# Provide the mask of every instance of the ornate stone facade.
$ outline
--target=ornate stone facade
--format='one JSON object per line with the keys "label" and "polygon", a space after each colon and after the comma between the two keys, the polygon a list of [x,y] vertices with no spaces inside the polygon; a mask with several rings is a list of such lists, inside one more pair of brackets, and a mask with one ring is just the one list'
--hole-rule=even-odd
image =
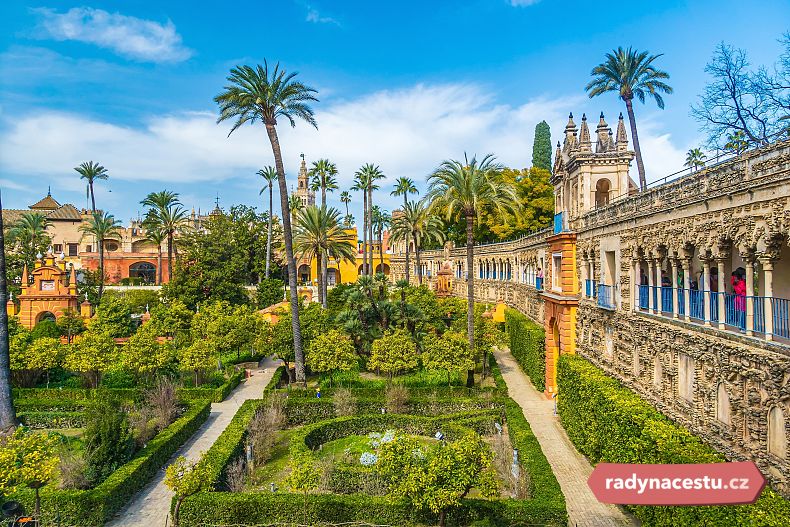
{"label": "ornate stone facade", "polygon": [[[565,144],[558,148],[553,181],[558,202],[554,228],[513,242],[476,246],[474,259],[475,295],[476,301],[505,303],[547,327],[547,387],[552,383],[552,327],[547,320],[557,316],[553,270],[557,236],[573,238],[573,266],[560,264],[562,301],[571,296],[579,305],[571,317],[573,346],[562,347],[559,352],[579,353],[637,392],[660,410],[732,459],[753,459],[776,489],[790,497],[790,286],[790,141],[772,144],[640,193],[623,171],[632,157],[620,122],[616,138],[609,134],[602,117],[597,130],[598,144],[593,150],[584,119],[578,136],[572,118],[566,130]],[[465,248],[451,249],[449,257],[454,270],[453,293],[466,296]],[[442,251],[425,251],[421,257],[433,271],[444,258]],[[395,279],[403,277],[403,254],[395,254],[391,263]]]}

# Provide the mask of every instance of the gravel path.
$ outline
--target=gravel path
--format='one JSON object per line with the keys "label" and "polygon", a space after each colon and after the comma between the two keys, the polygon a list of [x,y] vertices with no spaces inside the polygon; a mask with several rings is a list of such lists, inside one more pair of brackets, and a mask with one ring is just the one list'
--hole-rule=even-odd
{"label": "gravel path", "polygon": [[554,412],[554,403],[536,390],[520,368],[510,352],[506,350],[497,350],[494,354],[508,388],[509,396],[520,405],[553,470],[565,496],[570,525],[580,527],[629,526],[638,524],[617,506],[599,502],[587,485],[587,481],[592,471],[591,465],[573,446]]}
{"label": "gravel path", "polygon": [[[183,454],[189,460],[198,459],[202,453],[208,450],[227,426],[243,402],[249,399],[258,399],[262,397],[263,390],[270,380],[279,364],[267,358],[259,370],[252,370],[252,377],[242,382],[222,403],[213,403],[209,417],[201,427],[176,453],[173,458]],[[168,519],[172,495],[171,491],[164,485],[164,466],[159,474],[128,503],[107,526],[112,527],[163,527],[169,523]]]}

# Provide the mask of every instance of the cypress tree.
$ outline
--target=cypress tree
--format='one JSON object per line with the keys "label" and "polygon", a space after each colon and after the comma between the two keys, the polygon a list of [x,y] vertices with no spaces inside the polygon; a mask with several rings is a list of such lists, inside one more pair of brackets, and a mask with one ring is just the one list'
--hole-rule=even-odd
{"label": "cypress tree", "polygon": [[536,125],[535,130],[533,147],[532,166],[551,171],[552,167],[552,152],[550,128],[546,121],[544,120]]}

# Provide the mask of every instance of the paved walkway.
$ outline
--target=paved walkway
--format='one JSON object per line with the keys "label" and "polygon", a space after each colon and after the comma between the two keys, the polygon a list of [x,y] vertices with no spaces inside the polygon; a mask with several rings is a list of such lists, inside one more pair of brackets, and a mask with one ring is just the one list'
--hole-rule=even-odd
{"label": "paved walkway", "polygon": [[[190,460],[197,460],[203,452],[207,451],[225,429],[243,402],[249,399],[258,399],[262,397],[263,390],[271,379],[278,364],[267,358],[260,369],[251,371],[252,376],[237,387],[222,403],[213,403],[208,419],[184,445],[174,454],[173,459],[181,454]],[[128,503],[107,526],[112,527],[163,527],[169,523],[168,517],[171,503],[172,493],[164,484],[164,466],[159,474]]]}
{"label": "paved walkway", "polygon": [[635,521],[616,506],[599,502],[587,485],[587,481],[592,471],[591,465],[573,446],[554,412],[554,403],[534,388],[509,351],[497,350],[495,355],[510,395],[521,407],[552,468],[565,496],[570,525],[580,527],[625,526],[636,525]]}

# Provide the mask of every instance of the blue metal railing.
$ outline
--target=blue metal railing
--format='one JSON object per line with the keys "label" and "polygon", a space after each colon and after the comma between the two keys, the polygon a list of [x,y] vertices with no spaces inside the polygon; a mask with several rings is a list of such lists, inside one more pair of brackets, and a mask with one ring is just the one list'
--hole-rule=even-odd
{"label": "blue metal railing", "polygon": [[553,230],[553,234],[557,234],[564,231],[564,212],[559,212],[554,215]]}
{"label": "blue metal railing", "polygon": [[652,286],[653,292],[653,304],[652,308],[654,312],[658,312],[658,307],[660,292],[660,288],[657,286]]}
{"label": "blue metal railing", "polygon": [[674,311],[673,306],[673,302],[672,287],[662,286],[658,289],[660,290],[661,306],[661,312],[666,313],[672,314]]}
{"label": "blue metal railing", "polygon": [[589,298],[595,298],[597,293],[597,281],[588,279],[585,282],[585,296]]}
{"label": "blue metal railing", "polygon": [[686,313],[685,312],[685,289],[677,289],[678,305],[678,314],[680,317],[684,317]]}
{"label": "blue metal railing", "polygon": [[649,308],[649,285],[639,285],[639,309],[647,311]]}
{"label": "blue metal railing", "polygon": [[723,293],[725,300],[725,324],[745,330],[746,312],[746,297],[742,295],[736,295],[732,293]]}
{"label": "blue metal railing", "polygon": [[772,298],[770,300],[772,308],[773,317],[773,335],[785,338],[790,338],[790,300],[781,298]]}
{"label": "blue metal railing", "polygon": [[599,306],[608,309],[615,309],[614,286],[609,285],[599,284],[596,289],[597,291],[597,302]]}
{"label": "blue metal railing", "polygon": [[710,309],[709,320],[713,322],[719,322],[719,293],[717,292],[708,291],[707,293],[710,295]]}
{"label": "blue metal railing", "polygon": [[703,291],[693,289],[689,291],[690,299],[690,312],[689,314],[690,318],[702,321],[705,321],[704,298],[705,292]]}
{"label": "blue metal railing", "polygon": [[543,290],[543,277],[536,277],[535,280],[535,286],[537,290]]}
{"label": "blue metal railing", "polygon": [[766,329],[765,324],[765,297],[754,296],[746,297],[747,303],[751,303],[753,307],[753,331],[757,333],[765,334]]}

